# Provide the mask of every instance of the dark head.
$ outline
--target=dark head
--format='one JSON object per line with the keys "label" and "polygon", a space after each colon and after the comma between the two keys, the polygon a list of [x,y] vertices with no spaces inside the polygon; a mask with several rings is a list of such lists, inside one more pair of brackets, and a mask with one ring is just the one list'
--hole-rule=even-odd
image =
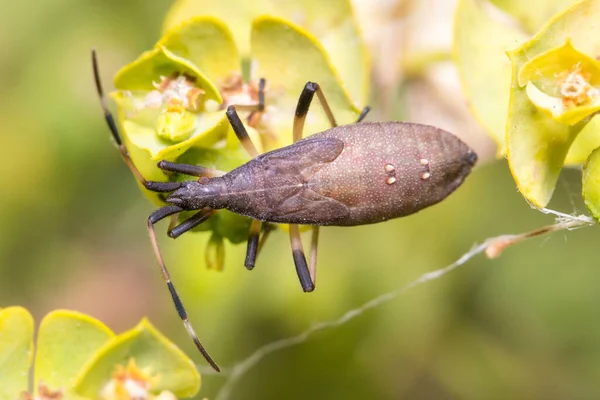
{"label": "dark head", "polygon": [[213,178],[203,182],[195,181],[185,181],[182,186],[168,196],[167,201],[172,204],[183,208],[186,210],[196,210],[204,208],[221,209],[227,206],[225,193],[226,187],[221,178]]}

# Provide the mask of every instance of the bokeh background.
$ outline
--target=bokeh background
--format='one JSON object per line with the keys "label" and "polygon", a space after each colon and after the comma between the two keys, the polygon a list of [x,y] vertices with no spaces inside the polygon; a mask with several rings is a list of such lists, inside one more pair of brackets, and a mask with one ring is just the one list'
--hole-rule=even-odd
{"label": "bokeh background", "polygon": [[[51,309],[66,308],[92,314],[117,332],[130,328],[144,315],[206,370],[174,311],[157,268],[147,236],[144,220],[154,207],[143,197],[111,142],[94,89],[90,61],[90,48],[98,49],[105,86],[117,70],[156,42],[169,0],[102,1],[42,0],[32,3],[3,1],[0,16],[0,145],[0,306],[22,305],[30,309],[38,321]],[[600,290],[600,271],[595,252],[600,235],[596,228],[589,228],[530,240],[507,250],[499,259],[489,260],[481,255],[442,279],[423,285],[339,327],[320,332],[302,344],[279,351],[263,359],[232,389],[231,399],[591,399],[600,398]],[[366,227],[322,229],[317,290],[307,296],[299,288],[285,233],[273,233],[252,273],[243,268],[244,246],[227,245],[225,271],[208,271],[203,262],[207,233],[186,234],[175,242],[161,235],[161,243],[174,280],[205,345],[223,366],[232,366],[263,345],[301,332],[316,322],[332,319],[376,296],[407,284],[424,272],[444,267],[486,237],[529,230],[554,221],[529,207],[517,191],[505,161],[492,159],[495,149],[466,111],[451,61],[441,62],[417,75],[402,70],[403,61],[413,52],[432,47],[449,56],[454,1],[417,0],[419,7],[404,7],[403,2],[355,2],[374,59],[373,119],[410,120],[437,124],[461,135],[481,154],[482,161],[461,189],[441,204],[410,217]],[[580,197],[580,171],[564,171],[550,207],[569,213],[584,212]],[[200,398],[214,399],[227,377],[205,373]]]}

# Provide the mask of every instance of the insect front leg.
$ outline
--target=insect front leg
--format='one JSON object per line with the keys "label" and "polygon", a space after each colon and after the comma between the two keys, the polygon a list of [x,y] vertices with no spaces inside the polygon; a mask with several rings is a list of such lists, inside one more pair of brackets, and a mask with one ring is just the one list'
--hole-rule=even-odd
{"label": "insect front leg", "polygon": [[[183,322],[186,329],[198,349],[206,360],[216,371],[220,371],[219,367],[210,356],[201,343],[189,320],[185,309],[181,299],[176,290],[172,282],[167,268],[159,248],[154,227],[154,224],[169,216],[183,211],[182,207],[174,206],[166,206],[159,209],[150,215],[148,219],[148,230],[155,255],[160,267],[163,278],[166,283],[179,316]],[[195,219],[198,214],[189,219]]]}
{"label": "insect front leg", "polygon": [[178,237],[182,234],[192,229],[205,221],[216,213],[216,211],[211,209],[204,209],[176,226],[172,227],[170,225],[168,232],[167,231],[168,236],[174,239]]}

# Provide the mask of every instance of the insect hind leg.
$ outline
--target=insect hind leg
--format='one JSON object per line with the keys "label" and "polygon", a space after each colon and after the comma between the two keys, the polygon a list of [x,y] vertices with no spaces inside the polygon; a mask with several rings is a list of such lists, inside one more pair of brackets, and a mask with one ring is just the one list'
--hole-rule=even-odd
{"label": "insect hind leg", "polygon": [[303,248],[299,229],[297,224],[290,224],[289,226],[291,247],[292,247],[292,253],[297,274],[304,292],[312,292],[315,287],[306,259]]}

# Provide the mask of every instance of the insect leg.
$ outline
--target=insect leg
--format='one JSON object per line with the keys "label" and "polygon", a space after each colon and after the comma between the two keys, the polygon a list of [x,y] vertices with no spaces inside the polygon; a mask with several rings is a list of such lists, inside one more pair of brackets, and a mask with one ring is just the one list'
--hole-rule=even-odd
{"label": "insect leg", "polygon": [[359,116],[357,120],[356,119],[356,123],[360,123],[367,115],[370,111],[372,109],[368,106],[367,106],[365,107],[364,107]]}
{"label": "insect leg", "polygon": [[178,213],[174,213],[176,214],[172,214],[170,220],[167,233],[168,232],[171,231],[177,224],[179,215]]}
{"label": "insect leg", "polygon": [[221,176],[225,175],[225,172],[210,168],[195,165],[187,164],[175,163],[163,160],[158,163],[158,168],[164,171],[179,173],[192,176],[201,177],[214,177]]}
{"label": "insect leg", "polygon": [[[226,114],[235,133],[238,138],[249,154],[253,157],[258,157],[258,152],[249,137],[247,132],[238,115],[235,106],[229,106],[226,112]],[[245,265],[248,270],[250,270],[254,268],[259,246],[259,238],[262,225],[262,222],[258,220],[253,220],[250,228],[245,261]],[[265,80],[261,78],[259,89],[259,99],[258,112],[262,112],[264,109],[264,92]]]}
{"label": "insect leg", "polygon": [[[251,225],[250,230],[248,241],[248,245],[246,255],[245,265],[249,271],[254,268],[256,259],[260,253],[265,243],[271,232],[275,229],[274,225],[267,223],[263,223],[257,220],[253,220],[253,225]],[[261,227],[265,226],[261,236],[260,234]]]}
{"label": "insect leg", "polygon": [[[207,244],[205,252],[205,262],[208,269],[212,269],[213,265],[218,271],[222,271],[224,267],[224,263],[225,253],[223,239],[218,235],[213,233],[210,238]],[[214,254],[214,260],[212,255]],[[216,265],[212,262],[214,261]]]}
{"label": "insect leg", "polygon": [[290,238],[294,261],[296,269],[302,288],[304,292],[309,292],[313,291],[315,287],[311,277],[304,253],[299,229],[297,224],[289,224]]}
{"label": "insect leg", "polygon": [[322,90],[318,84],[313,82],[307,82],[299,98],[295,114],[293,126],[293,141],[295,142],[301,139],[305,121],[310,106],[315,94],[316,93],[329,121],[333,127],[337,126],[337,123]]}
{"label": "insect leg", "polygon": [[247,152],[254,158],[258,156],[259,154],[256,148],[249,137],[247,132],[236,111],[235,107],[231,105],[227,109],[226,114],[233,129],[236,135]]}
{"label": "insect leg", "polygon": [[189,321],[188,317],[182,302],[170,278],[170,275],[165,264],[160,251],[154,228],[154,224],[163,219],[171,215],[182,211],[182,208],[175,206],[165,206],[152,213],[148,218],[148,230],[152,245],[164,279],[167,285],[177,312],[182,320],[187,331],[198,349],[206,360],[216,371],[220,372],[218,365],[212,359],[200,342],[198,337]]}
{"label": "insect leg", "polygon": [[[311,244],[310,270],[307,264],[302,245],[298,226],[294,224],[290,224],[289,226],[294,260],[299,278],[304,291],[306,292],[314,290],[316,274],[317,248],[319,229],[318,225],[313,227],[313,234]],[[299,98],[295,113],[293,128],[293,141],[295,142],[301,139],[303,135],[303,130],[306,117],[315,94],[315,92],[330,122],[333,127],[337,126],[335,119],[323,92],[319,85],[313,82],[308,82],[305,86]]]}
{"label": "insect leg", "polygon": [[250,126],[255,127],[258,123],[264,111],[265,107],[265,94],[264,94],[266,82],[264,78],[261,78],[259,82],[258,99],[258,103],[255,110],[253,110],[247,118],[247,121]]}
{"label": "insect leg", "polygon": [[261,78],[259,82],[258,89],[258,103],[254,104],[238,104],[234,106],[237,111],[246,112],[251,112],[246,119],[248,125],[252,127],[256,126],[260,120],[260,118],[264,112],[265,108],[265,94],[264,96],[266,81],[264,78]]}
{"label": "insect leg", "polygon": [[262,236],[260,238],[259,245],[258,243],[257,256],[261,251],[267,239],[272,231],[276,229],[276,226],[272,224],[268,223],[263,223],[264,228]]}
{"label": "insect leg", "polygon": [[310,259],[309,270],[311,278],[313,285],[316,285],[316,275],[317,253],[319,233],[320,226],[313,226],[312,229],[311,248],[310,255]]}
{"label": "insect leg", "polygon": [[264,95],[265,88],[266,84],[266,80],[262,77],[259,82],[258,95],[258,103],[254,104],[240,104],[234,105],[236,110],[244,112],[250,111],[251,112],[260,112],[264,111],[265,104]]}
{"label": "insect leg", "polygon": [[192,229],[198,225],[202,223],[215,214],[216,211],[210,210],[202,210],[180,224],[174,227],[169,229],[167,233],[169,237],[174,239],[178,237],[182,234]]}
{"label": "insect leg", "polygon": [[258,220],[252,220],[249,232],[249,236],[247,244],[247,248],[245,261],[245,265],[248,270],[252,270],[254,268],[258,251],[259,239],[261,229],[262,225],[262,221]]}
{"label": "insect leg", "polygon": [[[260,233],[263,223],[258,220],[253,220],[250,228],[245,261],[245,265],[248,270],[252,270],[255,266],[256,259],[270,231],[270,225],[266,225],[264,233],[259,242]],[[253,127],[257,124],[265,108],[265,88],[266,82],[264,78],[261,78],[259,82],[258,100],[258,104],[256,105],[256,109],[251,112],[247,119],[248,124]]]}
{"label": "insect leg", "polygon": [[[246,268],[249,270],[253,269],[255,265],[256,259],[268,234],[266,230],[259,243],[260,232],[262,227],[262,222],[258,220],[253,220],[250,228],[245,263]],[[262,77],[259,82],[258,98],[258,102],[256,110],[253,110],[247,118],[248,124],[253,127],[257,125],[265,109],[265,90],[266,80]]]}
{"label": "insect leg", "polygon": [[92,60],[94,76],[98,95],[104,112],[104,116],[113,137],[126,164],[134,176],[146,189],[157,192],[169,192],[178,189],[182,184],[178,182],[159,182],[147,181],[142,175],[133,162],[123,142],[114,119],[107,107],[105,97],[100,78],[97,58],[95,50],[92,50]]}

